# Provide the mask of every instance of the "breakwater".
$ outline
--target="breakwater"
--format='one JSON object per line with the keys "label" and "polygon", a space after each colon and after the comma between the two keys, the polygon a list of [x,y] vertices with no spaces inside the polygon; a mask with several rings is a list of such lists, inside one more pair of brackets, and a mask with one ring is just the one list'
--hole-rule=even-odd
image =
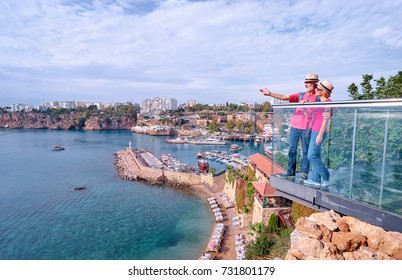
{"label": "breakwater", "polygon": [[146,166],[142,153],[133,151],[132,149],[126,148],[115,153],[115,166],[121,179],[130,180],[136,180],[145,181],[151,184],[160,184],[172,186],[178,188],[187,188],[201,185],[212,193],[219,190],[221,184],[217,182],[222,180],[218,177],[215,177],[211,174],[197,174],[181,172]]}

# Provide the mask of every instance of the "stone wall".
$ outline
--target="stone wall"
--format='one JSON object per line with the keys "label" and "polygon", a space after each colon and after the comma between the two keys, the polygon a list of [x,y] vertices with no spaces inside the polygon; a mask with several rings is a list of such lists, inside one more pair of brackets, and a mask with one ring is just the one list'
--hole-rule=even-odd
{"label": "stone wall", "polygon": [[315,213],[308,217],[298,219],[295,230],[291,235],[291,246],[285,259],[292,260],[394,260],[402,260],[402,234],[398,232],[388,232],[379,227],[371,225],[349,216],[342,217],[338,214],[332,211],[321,213]]}
{"label": "stone wall", "polygon": [[170,182],[174,182],[185,185],[193,185],[200,184],[201,182],[201,175],[179,172],[168,170],[163,170],[163,173],[166,181]]}
{"label": "stone wall", "polygon": [[222,192],[228,196],[232,201],[235,201],[236,195],[237,195],[236,190],[236,180],[233,184],[228,181],[227,172],[225,176],[225,181],[223,190]]}

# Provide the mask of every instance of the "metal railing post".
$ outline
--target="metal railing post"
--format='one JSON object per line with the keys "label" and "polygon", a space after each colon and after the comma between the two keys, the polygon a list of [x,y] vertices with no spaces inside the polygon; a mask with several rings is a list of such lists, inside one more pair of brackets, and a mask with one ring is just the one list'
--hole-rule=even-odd
{"label": "metal railing post", "polygon": [[354,172],[355,154],[356,145],[357,129],[357,109],[354,109],[354,123],[352,141],[352,146],[351,165],[350,177],[349,190],[349,197],[352,197],[353,178]]}
{"label": "metal railing post", "polygon": [[389,110],[386,111],[385,122],[384,142],[383,151],[382,167],[381,176],[380,192],[379,201],[379,206],[380,210],[382,208],[383,190],[384,189],[385,171],[386,156],[387,150],[388,135],[389,121]]}

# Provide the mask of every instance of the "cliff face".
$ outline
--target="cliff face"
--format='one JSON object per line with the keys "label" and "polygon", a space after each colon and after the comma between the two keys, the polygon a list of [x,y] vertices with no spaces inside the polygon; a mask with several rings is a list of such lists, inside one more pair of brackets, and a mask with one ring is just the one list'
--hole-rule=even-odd
{"label": "cliff face", "polygon": [[130,129],[134,126],[136,125],[136,120],[135,118],[131,118],[127,116],[93,116],[88,119],[85,123],[85,130],[109,130],[126,129]]}
{"label": "cliff face", "polygon": [[43,113],[35,113],[31,112],[25,113],[18,112],[16,113],[6,113],[0,114],[0,128],[24,128],[31,129],[35,128],[40,129],[59,129],[66,130],[70,129],[85,130],[108,130],[129,129],[136,125],[136,119],[128,116],[92,116],[86,117],[84,112],[73,112],[66,114],[61,114],[56,117],[52,117],[51,115]]}

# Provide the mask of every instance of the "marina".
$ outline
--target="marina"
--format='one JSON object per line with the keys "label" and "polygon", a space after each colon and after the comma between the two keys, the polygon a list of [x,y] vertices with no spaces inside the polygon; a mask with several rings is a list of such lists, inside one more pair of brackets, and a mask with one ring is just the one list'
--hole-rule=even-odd
{"label": "marina", "polygon": [[[206,200],[208,203],[214,218],[215,225],[209,241],[205,250],[201,253],[200,260],[223,259],[236,259],[241,260],[245,258],[245,246],[243,242],[243,234],[239,227],[241,222],[235,211],[235,203],[225,194],[221,193],[223,187],[222,183],[218,184],[213,175],[208,173],[199,166],[200,174],[192,174],[188,176],[183,176],[187,172],[172,170],[168,171],[163,168],[159,169],[155,168],[149,168],[150,164],[154,165],[155,156],[146,156],[151,159],[153,163],[145,162],[149,166],[145,166],[141,154],[147,154],[150,152],[137,149],[127,148],[116,153],[117,157],[116,165],[119,171],[120,177],[127,178],[125,174],[129,174],[133,178],[146,180],[151,183],[157,183],[154,178],[163,178],[163,183],[187,189],[197,190],[198,195],[202,197],[209,196]],[[169,162],[174,161],[172,155],[161,155],[162,162]],[[228,154],[216,150],[208,155],[205,151],[202,157],[211,157],[217,154]],[[207,163],[206,159],[199,159],[198,163]]]}

